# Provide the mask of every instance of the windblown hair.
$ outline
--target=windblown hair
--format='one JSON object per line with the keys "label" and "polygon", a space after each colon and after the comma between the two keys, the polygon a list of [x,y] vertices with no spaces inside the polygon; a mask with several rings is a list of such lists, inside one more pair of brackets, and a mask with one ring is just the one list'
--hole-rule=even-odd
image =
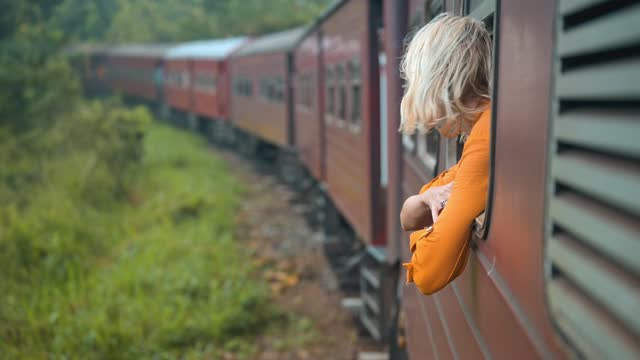
{"label": "windblown hair", "polygon": [[484,24],[472,18],[442,14],[435,18],[416,33],[410,43],[401,64],[401,73],[406,82],[404,94],[401,105],[401,131],[410,135],[417,130],[423,133],[437,128],[444,137],[454,137],[458,135],[468,135],[473,125],[490,100],[490,93],[492,54],[492,41],[489,33]]}

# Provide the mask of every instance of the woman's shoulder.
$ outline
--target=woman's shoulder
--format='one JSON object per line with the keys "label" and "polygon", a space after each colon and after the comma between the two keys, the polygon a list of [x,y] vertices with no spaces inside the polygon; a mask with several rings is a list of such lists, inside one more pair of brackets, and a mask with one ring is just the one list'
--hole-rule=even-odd
{"label": "woman's shoulder", "polygon": [[472,141],[474,139],[489,139],[491,132],[491,109],[489,108],[483,112],[478,120],[474,125],[469,136],[468,141]]}

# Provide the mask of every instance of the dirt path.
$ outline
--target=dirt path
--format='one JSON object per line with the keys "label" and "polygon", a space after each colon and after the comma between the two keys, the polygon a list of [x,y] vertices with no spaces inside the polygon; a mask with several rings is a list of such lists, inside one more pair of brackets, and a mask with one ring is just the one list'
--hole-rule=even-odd
{"label": "dirt path", "polygon": [[324,256],[321,234],[315,233],[308,227],[302,215],[304,204],[293,204],[295,194],[272,176],[258,173],[250,162],[233,153],[221,152],[230,169],[247,186],[246,203],[240,211],[239,222],[244,225],[239,236],[245,238],[257,264],[262,268],[261,276],[270,284],[274,304],[292,316],[289,327],[263,336],[258,344],[259,352],[255,359],[266,360],[311,359],[328,360],[357,359],[359,351],[380,351],[380,347],[361,334],[354,317],[341,307],[341,295],[335,278]]}

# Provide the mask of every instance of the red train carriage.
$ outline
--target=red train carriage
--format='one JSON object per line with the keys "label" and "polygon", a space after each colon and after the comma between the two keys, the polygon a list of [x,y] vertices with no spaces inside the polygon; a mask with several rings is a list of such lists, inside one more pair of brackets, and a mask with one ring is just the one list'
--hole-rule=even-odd
{"label": "red train carriage", "polygon": [[159,44],[153,45],[124,45],[115,47],[109,52],[108,67],[108,78],[111,85],[112,89],[123,94],[123,95],[141,100],[160,104],[162,99],[162,93],[161,82],[164,56],[174,45]]}
{"label": "red train carriage", "polygon": [[[165,104],[171,109],[188,115],[192,121],[198,120],[200,129],[211,131],[216,137],[222,128],[221,124],[211,122],[214,120],[221,121],[229,119],[230,109],[230,88],[229,55],[243,45],[247,39],[243,37],[223,39],[196,41],[182,44],[170,50],[165,57],[165,70],[166,74],[165,89]],[[213,124],[221,126],[208,126]]]}
{"label": "red train carriage", "polygon": [[[292,97],[290,91],[293,47],[305,30],[303,27],[261,36],[244,46],[232,55],[231,74],[233,80],[232,107],[232,121],[233,125],[268,145],[286,148],[293,144],[293,132],[291,126]],[[244,140],[242,145],[246,151],[250,145]]]}
{"label": "red train carriage", "polygon": [[362,305],[360,309],[361,320],[372,336],[380,340],[386,336],[388,300],[393,278],[385,260],[386,240],[384,214],[386,175],[380,160],[386,157],[385,141],[381,141],[385,116],[380,116],[381,77],[385,76],[381,54],[382,48],[379,35],[382,29],[382,1],[352,0],[338,2],[317,20],[297,47],[296,54],[296,134],[296,146],[303,162],[324,188],[337,212],[329,211],[324,224],[329,236],[330,258],[343,277],[342,284],[346,286],[357,286],[360,290]]}
{"label": "red train carriage", "polygon": [[111,47],[107,46],[85,44],[72,47],[66,50],[66,54],[71,57],[72,63],[80,74],[85,93],[91,96],[97,96],[104,95],[108,92],[109,88],[107,80],[107,61],[110,48]]}
{"label": "red train carriage", "polygon": [[326,182],[329,193],[337,208],[353,227],[357,234],[365,243],[373,245],[384,245],[383,221],[377,221],[382,213],[382,190],[380,184],[379,75],[377,30],[381,23],[381,5],[379,1],[352,0],[340,2],[319,21],[322,34],[322,62],[326,95],[324,116],[325,128],[325,140]]}
{"label": "red train carriage", "polygon": [[[570,2],[510,0],[481,0],[477,1],[403,1],[399,8],[409,5],[409,13],[395,20],[418,26],[442,11],[471,15],[483,21],[494,31],[495,47],[491,189],[486,213],[477,219],[473,251],[463,275],[437,294],[425,297],[414,286],[403,286],[402,305],[410,359],[439,358],[563,358],[577,355],[592,358],[637,358],[640,353],[637,314],[640,309],[640,280],[637,260],[632,261],[624,249],[637,253],[640,235],[637,185],[640,173],[636,165],[640,154],[635,143],[623,135],[626,129],[637,134],[640,129],[622,119],[637,115],[639,95],[636,49],[640,38],[626,31],[640,11],[632,2]],[[399,167],[400,199],[390,194],[389,202],[396,204],[417,192],[426,181],[455,162],[459,145],[433,136],[403,137]],[[404,261],[408,260],[407,234],[403,234],[390,248],[403,250]],[[615,190],[602,190],[612,180],[618,184]],[[396,96],[392,106],[399,106]]]}

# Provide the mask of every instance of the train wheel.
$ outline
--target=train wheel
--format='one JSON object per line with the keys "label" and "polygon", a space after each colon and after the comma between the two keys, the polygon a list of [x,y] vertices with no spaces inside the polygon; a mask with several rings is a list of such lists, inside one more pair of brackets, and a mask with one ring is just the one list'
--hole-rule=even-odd
{"label": "train wheel", "polygon": [[280,152],[278,159],[278,165],[279,169],[280,177],[284,183],[290,186],[294,186],[302,182],[302,176],[303,178],[302,170],[297,161],[295,155],[288,151],[285,150]]}

